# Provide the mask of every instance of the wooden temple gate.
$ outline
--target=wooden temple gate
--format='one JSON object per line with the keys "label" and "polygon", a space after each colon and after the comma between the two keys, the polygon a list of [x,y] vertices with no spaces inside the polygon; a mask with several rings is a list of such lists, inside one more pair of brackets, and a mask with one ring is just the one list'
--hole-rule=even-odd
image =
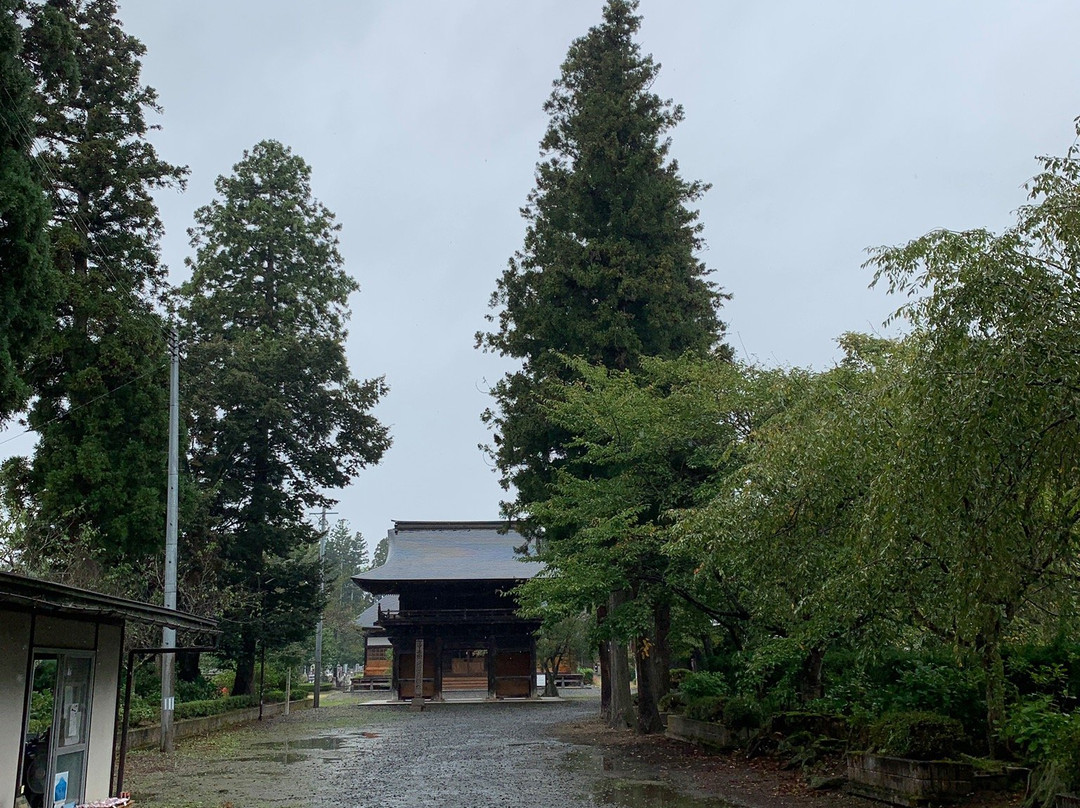
{"label": "wooden temple gate", "polygon": [[383,566],[354,576],[355,583],[376,595],[397,595],[383,601],[388,607],[379,606],[373,628],[388,639],[392,647],[391,686],[398,698],[415,700],[419,690],[424,699],[441,700],[446,692],[485,692],[490,699],[536,697],[536,658],[534,634],[541,621],[517,616],[513,587],[536,574],[540,565],[520,562],[515,551],[525,544],[523,537],[498,522],[439,523],[397,522],[388,536],[388,556]]}

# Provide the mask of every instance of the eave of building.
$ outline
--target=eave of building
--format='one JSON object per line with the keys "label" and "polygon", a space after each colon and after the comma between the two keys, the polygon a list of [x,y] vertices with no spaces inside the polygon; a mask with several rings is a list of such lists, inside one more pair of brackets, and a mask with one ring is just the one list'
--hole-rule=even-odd
{"label": "eave of building", "polygon": [[24,611],[43,612],[93,620],[133,620],[158,626],[166,626],[175,629],[217,633],[217,624],[215,620],[155,605],[7,572],[0,572],[0,604]]}

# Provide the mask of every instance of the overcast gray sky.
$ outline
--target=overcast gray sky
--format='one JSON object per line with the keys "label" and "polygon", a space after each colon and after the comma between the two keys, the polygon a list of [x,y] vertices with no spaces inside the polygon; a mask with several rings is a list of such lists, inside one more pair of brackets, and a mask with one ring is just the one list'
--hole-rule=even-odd
{"label": "overcast gray sky", "polygon": [[[376,412],[392,429],[394,444],[384,460],[340,493],[336,510],[373,543],[398,519],[496,519],[502,491],[478,445],[489,438],[479,421],[488,386],[510,367],[505,360],[473,350],[473,333],[485,327],[488,297],[525,230],[518,211],[530,189],[546,118],[541,109],[572,39],[600,20],[602,0],[431,0],[408,2],[256,0],[121,0],[121,19],[147,47],[143,78],[158,90],[165,113],[153,138],[165,158],[191,167],[188,191],[159,197],[167,234],[162,249],[175,281],[182,280],[192,210],[212,199],[212,183],[261,138],[279,138],[312,164],[314,194],[339,217],[346,269],[359,280],[347,349],[354,376],[385,375],[392,391]],[[642,0],[640,45],[663,65],[656,91],[684,105],[687,119],[673,134],[673,150],[684,177],[713,183],[700,208],[709,249],[702,256],[733,299],[722,312],[738,355],[772,365],[828,366],[838,357],[834,338],[848,330],[876,331],[896,302],[868,286],[864,248],[906,241],[934,228],[1003,227],[1024,199],[1023,182],[1036,171],[1035,154],[1062,153],[1073,141],[1073,118],[1080,114],[1079,2],[1031,2],[726,2],[722,0]],[[30,452],[32,435],[3,447],[9,452]]]}

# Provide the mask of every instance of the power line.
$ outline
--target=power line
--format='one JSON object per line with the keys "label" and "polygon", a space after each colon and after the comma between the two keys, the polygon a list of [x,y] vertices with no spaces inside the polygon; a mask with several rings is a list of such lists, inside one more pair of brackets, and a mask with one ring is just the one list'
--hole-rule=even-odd
{"label": "power line", "polygon": [[0,446],[13,441],[31,432],[39,431],[44,427],[54,422],[62,419],[80,410],[97,402],[161,369],[166,362],[163,360],[155,366],[113,388],[102,393],[90,400],[70,408],[40,424],[35,428],[28,428],[17,434],[0,441]]}

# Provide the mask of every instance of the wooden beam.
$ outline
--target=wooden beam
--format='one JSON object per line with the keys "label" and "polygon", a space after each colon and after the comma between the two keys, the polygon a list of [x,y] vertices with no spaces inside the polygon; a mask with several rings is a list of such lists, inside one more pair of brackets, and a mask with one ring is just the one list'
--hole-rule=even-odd
{"label": "wooden beam", "polygon": [[414,689],[414,693],[411,708],[414,711],[422,711],[424,702],[424,638],[417,638],[415,642]]}

